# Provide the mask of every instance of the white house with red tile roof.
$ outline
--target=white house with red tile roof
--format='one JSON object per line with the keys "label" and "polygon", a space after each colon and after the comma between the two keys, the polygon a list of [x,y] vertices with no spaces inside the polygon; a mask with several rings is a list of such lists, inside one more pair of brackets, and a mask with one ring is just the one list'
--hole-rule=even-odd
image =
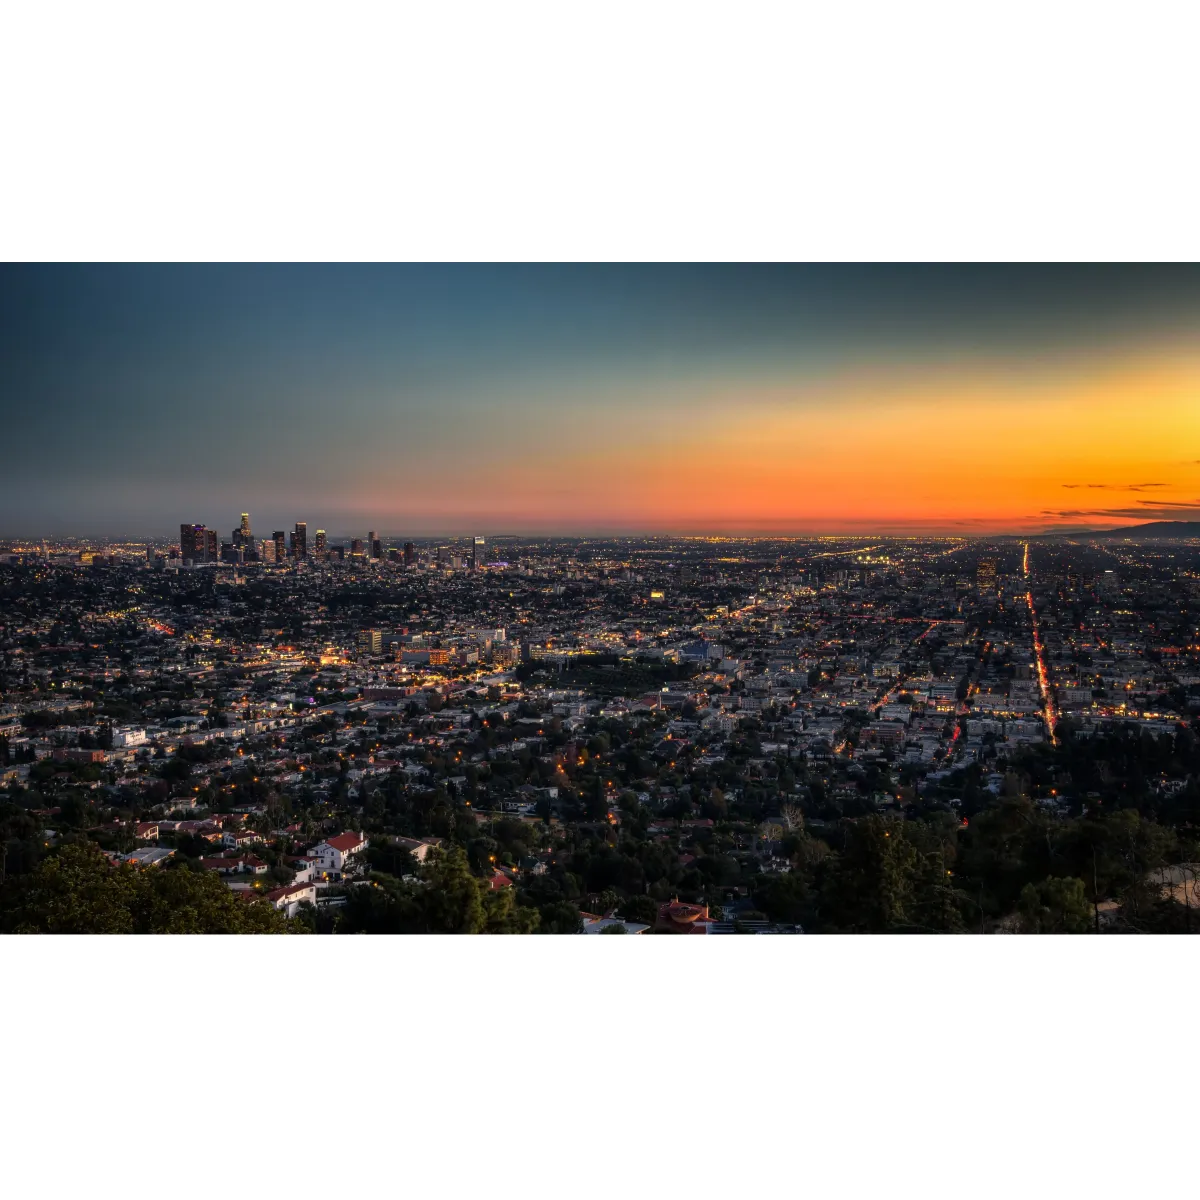
{"label": "white house with red tile roof", "polygon": [[262,835],[256,832],[248,830],[233,830],[222,833],[222,843],[228,847],[241,849],[264,841]]}
{"label": "white house with red tile roof", "polygon": [[306,902],[316,904],[316,887],[314,883],[306,883],[296,883],[275,889],[266,894],[266,899],[289,918],[294,917],[300,904]]}
{"label": "white house with red tile roof", "polygon": [[286,859],[287,865],[294,869],[295,874],[292,880],[293,884],[306,883],[318,878],[321,872],[320,860],[311,854],[303,856],[291,856]]}
{"label": "white house with red tile roof", "polygon": [[408,851],[417,862],[424,862],[430,852],[442,845],[442,838],[430,838],[414,839],[396,836],[391,839],[393,844]]}
{"label": "white house with red tile roof", "polygon": [[360,833],[347,832],[328,839],[309,850],[308,856],[318,860],[317,869],[320,875],[338,879],[347,869],[350,863],[367,848],[367,839]]}

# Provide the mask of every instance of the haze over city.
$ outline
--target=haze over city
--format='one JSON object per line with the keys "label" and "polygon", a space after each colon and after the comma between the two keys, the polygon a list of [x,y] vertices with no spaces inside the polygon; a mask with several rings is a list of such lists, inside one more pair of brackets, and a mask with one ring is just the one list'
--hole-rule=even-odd
{"label": "haze over city", "polygon": [[262,527],[290,528],[296,519],[346,535],[376,528],[393,535],[699,533],[1026,533],[1200,518],[1200,272],[1185,266],[562,265],[6,266],[0,276],[0,404],[13,447],[0,486],[3,536],[168,536],[184,519],[223,525],[248,508]]}

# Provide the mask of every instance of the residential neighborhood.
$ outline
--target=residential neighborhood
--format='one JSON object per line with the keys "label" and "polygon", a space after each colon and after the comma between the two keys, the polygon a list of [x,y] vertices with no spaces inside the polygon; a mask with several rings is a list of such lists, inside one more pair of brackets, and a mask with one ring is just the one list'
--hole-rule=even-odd
{"label": "residential neighborhood", "polygon": [[[188,525],[180,545],[11,546],[0,561],[0,776],[10,880],[81,839],[131,869],[209,874],[243,903],[264,902],[306,931],[419,930],[439,885],[461,870],[477,894],[460,928],[583,933],[795,933],[890,924],[1003,931],[1021,924],[1019,895],[985,882],[982,907],[974,881],[989,823],[1019,808],[1088,888],[1094,926],[1141,920],[1117,894],[1165,869],[1187,874],[1196,859],[1189,815],[1197,811],[1196,713],[1200,708],[1200,551],[1194,543],[942,538],[507,540],[452,542],[308,539],[305,527],[258,541],[246,513],[225,552]],[[913,901],[864,909],[841,876],[876,843],[904,847]],[[1118,836],[1114,822],[1132,820],[1158,849],[1092,886],[1068,841]],[[1162,885],[1152,903],[1173,914],[1184,891]]]}

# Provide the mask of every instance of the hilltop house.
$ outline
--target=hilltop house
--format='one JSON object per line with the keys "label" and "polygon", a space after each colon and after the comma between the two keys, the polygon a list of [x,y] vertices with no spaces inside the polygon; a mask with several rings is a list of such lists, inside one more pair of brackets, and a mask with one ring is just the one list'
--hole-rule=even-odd
{"label": "hilltop house", "polygon": [[307,856],[317,860],[316,869],[320,877],[329,880],[339,880],[346,872],[352,861],[367,848],[367,840],[362,834],[350,832],[332,837],[312,848]]}

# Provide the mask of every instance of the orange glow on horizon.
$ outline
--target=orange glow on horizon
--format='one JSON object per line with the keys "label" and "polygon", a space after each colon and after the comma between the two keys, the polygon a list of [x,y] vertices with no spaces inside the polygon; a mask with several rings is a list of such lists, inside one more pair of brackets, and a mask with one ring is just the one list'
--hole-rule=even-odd
{"label": "orange glow on horizon", "polygon": [[[1200,356],[1161,352],[1084,366],[1040,365],[1020,369],[962,363],[941,369],[866,372],[815,383],[699,389],[692,400],[683,392],[630,395],[590,404],[540,408],[530,417],[508,413],[507,438],[519,438],[527,453],[497,453],[465,470],[453,488],[456,506],[491,513],[492,528],[573,527],[728,533],[890,531],[974,533],[1039,531],[1057,525],[1107,527],[1165,518],[1200,519]],[[430,501],[445,498],[436,476],[443,463],[397,477],[383,464],[364,472],[370,508],[436,520]]]}

